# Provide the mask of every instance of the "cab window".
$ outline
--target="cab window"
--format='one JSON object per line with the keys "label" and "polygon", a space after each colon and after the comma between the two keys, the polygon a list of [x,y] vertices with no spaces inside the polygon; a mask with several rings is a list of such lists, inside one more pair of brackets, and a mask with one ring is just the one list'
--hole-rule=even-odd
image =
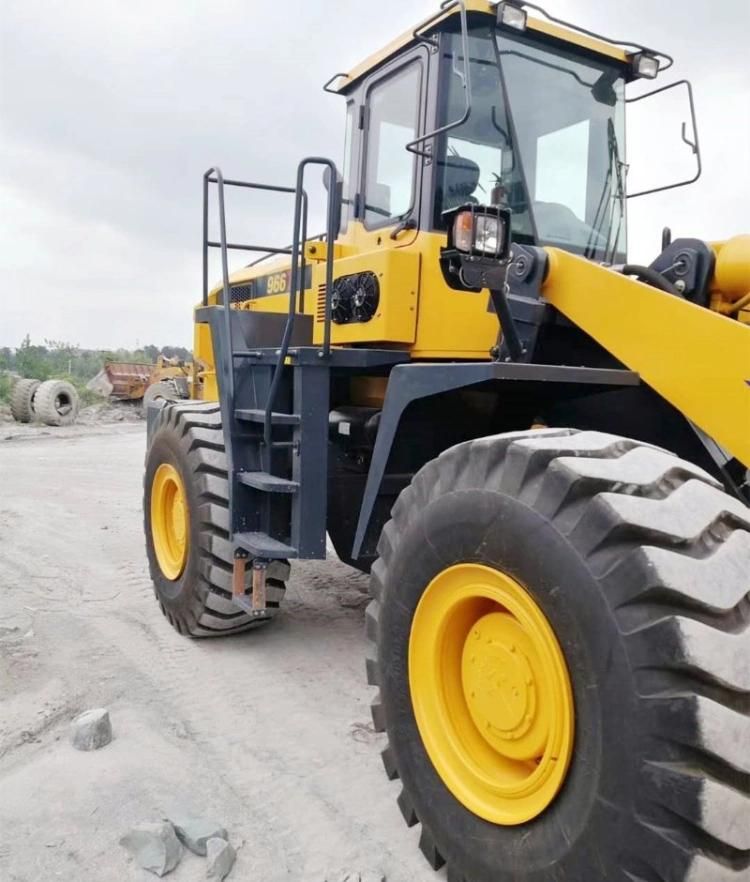
{"label": "cab window", "polygon": [[344,156],[342,169],[343,187],[342,196],[341,233],[346,231],[353,203],[352,194],[353,189],[352,182],[352,158],[355,106],[354,102],[349,102],[347,106],[345,133]]}
{"label": "cab window", "polygon": [[406,150],[406,145],[417,137],[420,81],[420,66],[413,64],[372,87],[368,96],[368,120],[364,186],[364,220],[367,227],[379,226],[406,215],[413,205],[416,158],[414,154]]}

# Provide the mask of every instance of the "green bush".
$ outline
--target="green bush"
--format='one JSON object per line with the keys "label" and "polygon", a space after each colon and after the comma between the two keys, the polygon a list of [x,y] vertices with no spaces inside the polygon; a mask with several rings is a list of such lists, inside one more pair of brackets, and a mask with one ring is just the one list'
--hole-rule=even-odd
{"label": "green bush", "polygon": [[9,402],[11,387],[12,385],[10,376],[6,374],[0,374],[0,402],[5,403]]}

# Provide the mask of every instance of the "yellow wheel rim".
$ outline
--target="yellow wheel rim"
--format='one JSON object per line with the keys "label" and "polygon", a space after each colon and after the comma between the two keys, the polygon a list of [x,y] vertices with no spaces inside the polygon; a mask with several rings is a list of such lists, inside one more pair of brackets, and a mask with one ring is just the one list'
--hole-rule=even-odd
{"label": "yellow wheel rim", "polygon": [[179,473],[171,464],[163,463],[158,468],[153,479],[151,491],[151,527],[154,550],[162,573],[169,580],[173,581],[179,578],[184,569],[188,550],[188,511],[183,482]]}
{"label": "yellow wheel rim", "polygon": [[497,570],[477,564],[458,564],[439,573],[426,588],[414,615],[409,642],[409,677],[411,696],[419,732],[432,763],[448,789],[467,809],[485,820],[501,825],[519,825],[537,817],[551,804],[563,784],[572,757],[574,733],[574,709],[572,689],[564,657],[549,622],[529,593],[513,578]]}

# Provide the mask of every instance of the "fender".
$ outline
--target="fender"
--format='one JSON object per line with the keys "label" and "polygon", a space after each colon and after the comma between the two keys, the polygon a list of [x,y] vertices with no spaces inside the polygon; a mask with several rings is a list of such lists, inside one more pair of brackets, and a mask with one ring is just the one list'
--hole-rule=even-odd
{"label": "fender", "polygon": [[571,385],[586,384],[597,386],[637,386],[640,382],[639,374],[626,370],[620,370],[514,363],[484,362],[480,363],[426,363],[397,365],[391,371],[359,516],[351,558],[357,559],[360,555],[377,497],[379,493],[388,460],[404,411],[413,401],[444,392],[472,386],[489,381],[545,383],[553,382]]}

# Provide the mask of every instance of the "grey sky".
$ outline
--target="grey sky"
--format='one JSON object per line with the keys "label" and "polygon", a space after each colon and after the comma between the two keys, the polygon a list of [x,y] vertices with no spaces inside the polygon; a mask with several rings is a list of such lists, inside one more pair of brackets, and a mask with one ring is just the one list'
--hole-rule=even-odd
{"label": "grey sky", "polygon": [[[291,184],[298,158],[321,152],[340,161],[343,143],[343,102],[319,88],[330,73],[347,68],[438,7],[432,0],[362,2],[219,0],[210,3],[185,0],[67,0],[66,4],[33,0],[5,0],[0,25],[0,260],[3,282],[0,345],[17,345],[27,331],[36,340],[61,339],[91,347],[131,347],[149,342],[191,344],[191,306],[200,296],[200,175],[215,162],[233,177]],[[717,239],[750,230],[750,67],[745,48],[750,19],[749,0],[726,0],[719,4],[693,0],[548,0],[549,11],[620,39],[635,39],[674,54],[677,63],[661,82],[688,76],[694,82],[705,171],[701,180],[691,187],[631,202],[629,223],[631,257],[648,263],[657,251],[662,225],[670,223],[677,234]],[[230,232],[235,239],[283,244],[291,237],[291,203],[257,200],[251,204],[230,203]],[[642,157],[644,142],[632,148]]]}

